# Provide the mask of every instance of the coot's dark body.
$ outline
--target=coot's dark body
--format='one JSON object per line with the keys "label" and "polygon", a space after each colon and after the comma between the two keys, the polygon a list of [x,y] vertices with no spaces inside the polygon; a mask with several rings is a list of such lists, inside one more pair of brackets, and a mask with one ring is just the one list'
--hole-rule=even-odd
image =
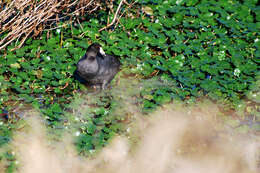
{"label": "coot's dark body", "polygon": [[119,70],[120,65],[120,61],[115,57],[114,56],[105,54],[103,50],[99,44],[95,43],[91,45],[90,45],[87,50],[85,54],[79,61],[77,64],[77,68],[75,72],[75,75],[77,79],[81,82],[91,85],[100,86],[103,88],[101,89],[106,89],[108,85],[114,77]]}

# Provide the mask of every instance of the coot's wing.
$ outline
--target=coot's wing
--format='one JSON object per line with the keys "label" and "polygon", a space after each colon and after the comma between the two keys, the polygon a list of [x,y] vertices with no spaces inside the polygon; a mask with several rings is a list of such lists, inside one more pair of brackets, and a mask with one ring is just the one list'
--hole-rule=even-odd
{"label": "coot's wing", "polygon": [[81,83],[84,84],[86,83],[86,80],[80,76],[77,70],[75,70],[73,74],[73,77]]}

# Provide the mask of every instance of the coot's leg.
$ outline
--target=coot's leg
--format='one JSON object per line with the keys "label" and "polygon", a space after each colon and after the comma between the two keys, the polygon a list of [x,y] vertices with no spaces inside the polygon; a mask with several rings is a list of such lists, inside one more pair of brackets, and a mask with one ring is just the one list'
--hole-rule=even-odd
{"label": "coot's leg", "polygon": [[97,84],[92,86],[94,90],[88,93],[89,94],[93,95],[92,94],[94,95],[99,94],[102,90],[101,85]]}
{"label": "coot's leg", "polygon": [[102,84],[102,88],[103,90],[107,89],[108,83],[105,79]]}

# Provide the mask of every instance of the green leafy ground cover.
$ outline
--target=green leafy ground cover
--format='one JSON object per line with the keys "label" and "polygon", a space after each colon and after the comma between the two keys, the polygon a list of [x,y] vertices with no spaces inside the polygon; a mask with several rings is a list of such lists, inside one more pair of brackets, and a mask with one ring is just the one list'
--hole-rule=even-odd
{"label": "green leafy ground cover", "polygon": [[[165,85],[145,86],[138,96],[144,112],[148,112],[160,105],[176,100],[183,100],[193,104],[197,99],[206,97],[218,102],[228,104],[230,108],[240,111],[243,118],[250,116],[259,122],[259,99],[260,95],[259,84],[259,60],[260,54],[259,49],[260,43],[259,39],[260,18],[259,7],[256,0],[242,2],[234,0],[224,1],[194,0],[190,1],[180,0],[160,0],[156,2],[147,0],[141,0],[132,8],[123,8],[127,14],[120,19],[120,23],[106,31],[98,32],[105,24],[108,16],[104,11],[87,17],[85,21],[76,22],[69,26],[65,21],[56,25],[62,26],[56,30],[46,31],[39,37],[27,39],[23,47],[14,51],[10,51],[17,43],[13,43],[5,49],[0,51],[0,108],[1,115],[6,112],[14,117],[21,117],[21,115],[16,115],[14,109],[21,104],[29,104],[40,110],[49,127],[53,129],[62,129],[66,127],[67,117],[63,115],[70,111],[69,103],[72,101],[79,89],[85,88],[72,78],[75,68],[75,64],[84,53],[90,42],[98,42],[103,45],[105,52],[119,56],[122,64],[123,76],[135,76],[139,79],[144,80],[151,78],[156,78]],[[82,126],[76,144],[79,152],[85,153],[95,146],[102,147],[111,136],[119,131],[118,121],[110,110],[114,106],[111,102],[111,97],[105,97],[105,101],[100,101],[99,109],[88,113],[92,125]],[[13,130],[17,129],[17,123],[14,119],[11,123],[2,121],[0,128],[0,145],[8,144]],[[99,128],[98,123],[103,124]]]}

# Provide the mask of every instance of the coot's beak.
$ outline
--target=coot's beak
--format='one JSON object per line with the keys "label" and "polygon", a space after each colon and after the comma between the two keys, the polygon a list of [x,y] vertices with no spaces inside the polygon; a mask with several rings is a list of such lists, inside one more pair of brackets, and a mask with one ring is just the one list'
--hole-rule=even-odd
{"label": "coot's beak", "polygon": [[101,46],[99,50],[99,51],[102,56],[105,56],[106,55],[103,49],[102,48]]}

